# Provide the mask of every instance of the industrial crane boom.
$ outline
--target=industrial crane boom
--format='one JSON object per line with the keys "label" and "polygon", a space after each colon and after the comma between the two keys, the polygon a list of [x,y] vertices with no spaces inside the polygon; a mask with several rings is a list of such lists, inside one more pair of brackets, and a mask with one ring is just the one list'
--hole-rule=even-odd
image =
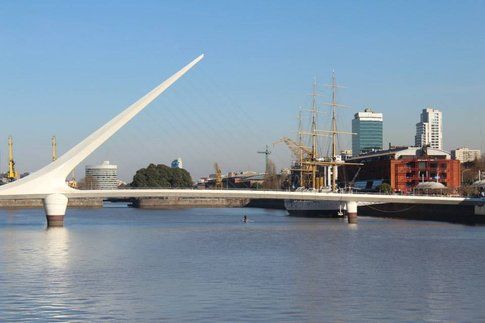
{"label": "industrial crane boom", "polygon": [[55,161],[57,158],[57,147],[56,136],[53,136],[51,140],[52,150],[52,161]]}
{"label": "industrial crane boom", "polygon": [[218,165],[218,163],[214,163],[215,175],[215,188],[217,189],[221,189],[223,188],[222,177],[222,172]]}
{"label": "industrial crane boom", "polygon": [[301,145],[300,145],[291,139],[287,137],[284,137],[279,140],[273,143],[273,146],[277,144],[282,142],[285,143],[294,155],[295,157],[300,158],[302,153],[307,155],[311,155],[313,153],[312,152],[311,148]]}
{"label": "industrial crane boom", "polygon": [[14,181],[14,180],[18,179],[18,174],[15,168],[15,163],[13,155],[13,140],[12,136],[10,136],[8,137],[9,157],[9,167],[7,175],[7,179],[10,181]]}

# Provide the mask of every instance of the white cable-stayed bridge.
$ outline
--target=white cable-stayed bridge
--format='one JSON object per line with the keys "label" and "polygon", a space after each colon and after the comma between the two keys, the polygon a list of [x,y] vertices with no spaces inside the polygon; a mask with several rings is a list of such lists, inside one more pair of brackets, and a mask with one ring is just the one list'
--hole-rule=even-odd
{"label": "white cable-stayed bridge", "polygon": [[355,194],[341,193],[273,191],[257,190],[202,190],[180,189],[140,189],[118,190],[78,190],[67,186],[66,179],[71,171],[154,100],[203,59],[204,55],[202,54],[184,67],[90,135],[67,152],[51,163],[37,171],[23,178],[0,187],[0,199],[28,199],[39,198],[43,200],[48,226],[63,226],[68,200],[72,198],[126,198],[159,197],[236,198],[263,199],[323,200],[340,201],[346,208],[349,218],[355,219],[357,215],[357,202],[423,204],[474,205],[476,214],[485,216],[485,208],[483,200],[476,198],[424,196],[409,196],[370,194]]}

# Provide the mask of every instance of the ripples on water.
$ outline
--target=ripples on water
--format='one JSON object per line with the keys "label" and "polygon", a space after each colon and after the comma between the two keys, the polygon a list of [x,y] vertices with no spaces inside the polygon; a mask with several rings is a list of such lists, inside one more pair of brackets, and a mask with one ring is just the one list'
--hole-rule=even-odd
{"label": "ripples on water", "polygon": [[[0,321],[11,320],[111,320],[236,321],[371,321],[380,320],[485,321],[485,227],[471,227],[441,223],[360,218],[357,226],[351,226],[340,220],[290,218],[281,211],[254,209],[141,210],[124,208],[96,210],[69,210],[64,228],[46,230],[42,210],[0,211]],[[240,220],[246,213],[252,223],[244,224]]]}

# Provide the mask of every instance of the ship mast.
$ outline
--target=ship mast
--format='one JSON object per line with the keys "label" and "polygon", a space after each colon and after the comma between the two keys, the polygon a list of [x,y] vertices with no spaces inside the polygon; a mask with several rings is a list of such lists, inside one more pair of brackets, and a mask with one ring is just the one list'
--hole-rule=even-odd
{"label": "ship mast", "polygon": [[[332,151],[331,162],[328,164],[332,166],[331,187],[332,191],[337,191],[337,166],[343,164],[337,161],[337,134],[344,134],[355,135],[355,133],[338,131],[337,128],[337,117],[336,108],[344,108],[348,106],[341,105],[337,103],[336,92],[337,88],[341,88],[341,86],[337,85],[336,80],[335,72],[333,70],[332,75],[332,83],[326,86],[332,88],[332,97],[331,102],[325,105],[332,107],[332,123],[331,130],[327,132],[331,135],[332,139]],[[354,163],[345,163],[348,165],[354,165]]]}
{"label": "ship mast", "polygon": [[299,159],[300,177],[299,175],[300,182],[300,186],[303,187],[304,186],[303,173],[303,149],[300,149],[303,145],[302,128],[302,109],[300,108],[298,116],[298,142],[299,148],[300,146],[299,153]]}
{"label": "ship mast", "polygon": [[[331,86],[332,90],[332,100],[331,104],[332,108],[332,155],[331,157],[333,162],[335,163],[337,158],[337,130],[336,109],[337,105],[336,100],[336,87],[337,89],[335,73],[333,70],[332,75],[332,82]],[[337,165],[333,163],[332,168],[332,191],[336,191],[336,183]]]}
{"label": "ship mast", "polygon": [[[312,152],[311,161],[317,161],[318,141],[317,126],[318,114],[316,100],[317,93],[316,92],[317,83],[315,78],[314,80],[312,94],[312,107],[311,111],[312,121],[311,126],[312,148]],[[312,186],[315,190],[316,186],[316,165],[312,165]]]}

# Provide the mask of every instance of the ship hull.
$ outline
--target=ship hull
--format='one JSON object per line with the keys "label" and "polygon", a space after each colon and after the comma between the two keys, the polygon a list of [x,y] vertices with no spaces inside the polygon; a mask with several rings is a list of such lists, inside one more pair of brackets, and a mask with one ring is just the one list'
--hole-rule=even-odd
{"label": "ship hull", "polygon": [[332,218],[341,218],[343,215],[343,207],[341,207],[341,203],[337,201],[312,201],[290,200],[285,200],[285,207],[287,211],[290,216],[301,217],[309,217]]}
{"label": "ship hull", "polygon": [[364,216],[399,219],[414,220],[434,221],[465,224],[472,225],[485,225],[485,217],[481,215],[476,215],[472,205],[448,205],[414,204],[383,203],[379,205],[368,205],[357,208],[359,216]]}

